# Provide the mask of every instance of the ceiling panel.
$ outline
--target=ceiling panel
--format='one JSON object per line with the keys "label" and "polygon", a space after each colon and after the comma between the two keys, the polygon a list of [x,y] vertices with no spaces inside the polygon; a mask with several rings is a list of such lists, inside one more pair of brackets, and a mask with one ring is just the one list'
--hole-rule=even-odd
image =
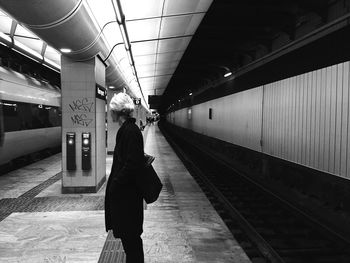
{"label": "ceiling panel", "polygon": [[204,14],[197,14],[195,15],[187,15],[163,18],[161,30],[160,37],[164,38],[165,37],[169,37],[185,35],[193,35],[201,21],[204,16]]}
{"label": "ceiling panel", "polygon": [[180,51],[178,52],[168,53],[158,54],[157,59],[157,63],[165,63],[170,62],[179,61],[184,53],[184,51]]}
{"label": "ceiling panel", "polygon": [[143,70],[137,69],[138,77],[141,78],[149,76],[154,75],[155,69],[155,65],[153,65],[153,66]]}
{"label": "ceiling panel", "polygon": [[162,26],[160,34],[160,37],[164,38],[165,37],[181,36],[185,34],[187,27],[191,20],[192,15],[188,15],[189,16],[164,17],[162,21]]}
{"label": "ceiling panel", "polygon": [[[163,3],[164,0],[121,0],[121,3],[126,20],[154,17],[161,16],[162,13]],[[94,0],[97,2],[99,1]]]}
{"label": "ceiling panel", "polygon": [[168,82],[171,78],[173,76],[169,75],[166,75],[168,76],[158,76],[154,77],[155,82],[155,86],[156,85],[158,86]]}
{"label": "ceiling panel", "polygon": [[206,12],[210,6],[212,2],[212,0],[175,0],[177,1],[171,0],[165,0],[164,13],[166,15],[182,14],[186,13],[201,12]]}
{"label": "ceiling panel", "polygon": [[159,69],[158,66],[156,71],[155,72],[156,77],[157,75],[172,74],[174,73],[176,69],[175,67],[171,68],[163,68]]}
{"label": "ceiling panel", "polygon": [[165,40],[161,40],[159,41],[158,52],[161,53],[176,51],[184,51],[187,47],[191,39],[191,37],[186,37],[182,38],[170,39]]}
{"label": "ceiling panel", "polygon": [[139,80],[141,87],[143,90],[148,89],[153,89],[154,87],[154,78],[147,78],[145,79],[139,79]]}
{"label": "ceiling panel", "polygon": [[154,64],[156,59],[156,55],[154,54],[155,55],[142,56],[138,56],[134,57],[135,64],[138,66],[141,65]]}
{"label": "ceiling panel", "polygon": [[157,42],[159,41],[147,41],[149,42],[133,43],[132,46],[133,55],[136,56],[142,55],[155,54],[157,51]]}
{"label": "ceiling panel", "polygon": [[179,62],[180,61],[171,61],[173,62],[159,63],[156,64],[157,68],[157,69],[170,68],[176,68],[178,66]]}
{"label": "ceiling panel", "polygon": [[128,32],[130,41],[136,41],[153,39],[157,39],[158,37],[161,20],[160,18],[154,18],[156,19],[151,19],[134,21],[126,22]]}
{"label": "ceiling panel", "polygon": [[157,64],[153,63],[155,64],[140,65],[137,66],[137,72],[144,72],[152,70],[154,71],[155,69],[155,65]]}

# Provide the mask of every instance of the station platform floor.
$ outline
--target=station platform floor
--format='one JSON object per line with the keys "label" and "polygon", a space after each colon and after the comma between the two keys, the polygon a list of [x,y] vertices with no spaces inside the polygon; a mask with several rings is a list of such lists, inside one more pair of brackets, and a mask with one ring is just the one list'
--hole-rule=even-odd
{"label": "station platform floor", "polygon": [[[61,155],[58,154],[7,174],[0,176],[0,262],[8,263],[29,262],[57,263],[84,262],[124,262],[124,254],[119,239],[114,239],[111,233],[106,233],[104,225],[104,203],[105,185],[95,194],[61,194]],[[248,258],[208,200],[205,195],[174,152],[161,133],[156,125],[146,127],[144,132],[145,152],[156,157],[153,165],[164,185],[159,200],[153,204],[145,206],[145,215],[143,239],[146,263],[156,262],[163,263],[172,262],[176,263],[189,262],[213,263],[218,262],[250,262]],[[113,156],[107,156],[106,174],[109,175]]]}

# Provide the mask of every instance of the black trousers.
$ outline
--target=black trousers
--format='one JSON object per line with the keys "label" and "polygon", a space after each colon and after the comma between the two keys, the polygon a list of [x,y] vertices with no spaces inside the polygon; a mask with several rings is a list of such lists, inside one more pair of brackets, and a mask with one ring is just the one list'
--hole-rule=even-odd
{"label": "black trousers", "polygon": [[134,237],[122,237],[121,240],[126,256],[126,263],[144,263],[144,256],[142,240],[140,236],[136,236]]}

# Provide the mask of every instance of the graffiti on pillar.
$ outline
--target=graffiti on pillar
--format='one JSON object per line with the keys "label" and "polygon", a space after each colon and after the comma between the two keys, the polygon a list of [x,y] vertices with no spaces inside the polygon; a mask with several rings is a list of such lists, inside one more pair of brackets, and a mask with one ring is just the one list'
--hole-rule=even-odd
{"label": "graffiti on pillar", "polygon": [[69,103],[70,108],[74,111],[78,111],[91,112],[93,104],[93,102],[89,102],[89,99],[87,98],[81,98],[83,99],[78,99],[74,100],[70,105]]}
{"label": "graffiti on pillar", "polygon": [[77,124],[85,127],[89,126],[89,125],[92,121],[94,119],[87,118],[89,117],[85,114],[73,114],[75,115],[71,116],[71,121],[72,119],[73,124]]}
{"label": "graffiti on pillar", "polygon": [[92,99],[91,98],[90,102],[88,98],[81,98],[73,100],[69,105],[69,107],[73,112],[74,113],[70,116],[73,124],[82,126],[87,127],[92,123],[93,119],[93,111],[92,113],[94,103]]}

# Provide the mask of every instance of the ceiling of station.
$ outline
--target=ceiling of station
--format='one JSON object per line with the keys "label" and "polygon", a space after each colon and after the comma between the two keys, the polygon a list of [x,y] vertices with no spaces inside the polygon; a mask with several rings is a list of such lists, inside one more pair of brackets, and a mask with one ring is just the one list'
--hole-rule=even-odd
{"label": "ceiling of station", "polygon": [[152,0],[148,1],[130,0],[122,0],[121,3],[126,20],[126,25],[131,43],[137,72],[142,89],[145,95],[162,95],[177,67],[182,57],[205,14],[213,0],[176,0]]}
{"label": "ceiling of station", "polygon": [[[127,30],[133,54],[136,69],[142,91],[146,98],[150,95],[162,95],[177,67],[195,32],[212,2],[212,0],[150,0],[146,1],[142,0],[121,0],[121,6],[125,17]],[[111,0],[86,0],[100,27],[103,28],[103,34],[111,47],[123,40],[118,28],[118,23],[113,23],[115,16]],[[125,64],[122,68],[128,68],[124,45],[116,46],[113,56],[121,64]]]}
{"label": "ceiling of station", "polygon": [[[213,0],[146,0],[120,0],[122,10],[125,16],[125,21],[136,69],[137,74],[145,98],[149,95],[162,95],[177,67],[193,36],[211,4]],[[124,45],[115,45],[124,41],[116,17],[111,0],[84,0],[84,5],[89,6],[90,16],[94,17],[97,26],[101,32],[101,36],[105,41],[110,49],[115,46],[112,56],[119,66],[130,85],[135,85],[133,72],[129,62],[128,55]],[[0,11],[0,31],[4,36],[8,36],[14,45],[26,50],[39,60],[45,60],[56,68],[60,69],[60,52],[48,45],[42,40],[6,14]]]}

